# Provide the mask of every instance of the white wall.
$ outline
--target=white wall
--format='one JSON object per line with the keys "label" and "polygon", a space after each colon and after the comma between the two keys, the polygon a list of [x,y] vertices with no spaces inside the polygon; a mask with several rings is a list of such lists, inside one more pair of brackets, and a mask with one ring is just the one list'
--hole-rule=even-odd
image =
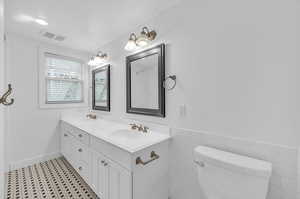
{"label": "white wall", "polygon": [[[212,132],[219,134],[294,146],[299,144],[296,119],[298,106],[297,75],[299,71],[296,53],[296,42],[298,41],[296,12],[298,7],[294,0],[259,0],[249,1],[231,0],[227,1],[217,0],[210,1],[206,0],[201,1],[187,0],[140,26],[146,25],[158,31],[158,38],[155,43],[165,42],[167,46],[166,51],[166,66],[167,74],[176,74],[178,78],[178,84],[175,90],[167,93],[167,119],[144,117],[144,119],[166,123],[174,127],[181,127]],[[125,56],[130,53],[123,50],[130,33],[100,48],[109,54],[112,67],[112,115],[119,116],[124,116],[125,108]],[[185,103],[187,110],[186,117],[179,117],[178,106]],[[140,32],[140,28],[131,30],[136,33]]]}
{"label": "white wall", "polygon": [[[163,13],[132,31],[138,33],[145,24],[158,32],[158,38],[152,45],[162,42],[167,43],[166,54],[166,74],[177,74],[178,82],[176,89],[166,93],[166,109],[167,117],[163,119],[137,115],[126,114],[126,86],[125,56],[130,53],[123,50],[130,33],[98,49],[108,53],[112,65],[111,78],[111,113],[100,113],[114,118],[125,117],[162,123],[172,126],[174,133],[180,129],[193,129],[178,132],[179,136],[175,137],[171,144],[171,151],[176,159],[171,161],[170,169],[171,171],[170,188],[172,199],[186,198],[191,199],[201,198],[198,189],[196,173],[193,169],[192,150],[198,144],[203,144],[270,161],[274,164],[273,177],[268,198],[296,198],[297,174],[297,148],[300,143],[299,125],[296,120],[299,116],[299,60],[297,56],[299,40],[299,21],[297,17],[299,6],[295,0],[255,0],[251,1],[231,0],[226,1],[220,0],[187,0]],[[187,105],[186,116],[179,116],[179,105]],[[213,144],[204,139],[202,132],[212,136]],[[236,141],[225,143],[227,139],[233,139]],[[284,159],[287,150],[290,155]],[[258,142],[260,147],[255,151]],[[279,164],[285,160],[287,164]]]}
{"label": "white wall", "polygon": [[15,104],[8,109],[8,131],[6,140],[7,144],[7,161],[10,167],[14,168],[37,161],[46,157],[51,157],[59,152],[59,139],[58,128],[59,116],[61,109],[40,109],[38,102],[38,47],[41,46],[49,48],[56,48],[62,51],[74,52],[83,56],[87,55],[84,53],[60,48],[41,43],[12,34],[8,34],[7,41],[7,54],[8,76],[8,81],[13,85],[14,91]]}
{"label": "white wall", "polygon": [[[4,82],[5,77],[4,54],[4,43],[3,39],[4,33],[4,1],[0,0],[0,49],[0,98],[3,93],[1,92],[5,92],[5,86],[4,88],[5,80]],[[0,198],[4,198],[4,159],[5,161],[4,154],[4,142],[5,129],[4,124],[4,108],[2,104],[0,104]]]}

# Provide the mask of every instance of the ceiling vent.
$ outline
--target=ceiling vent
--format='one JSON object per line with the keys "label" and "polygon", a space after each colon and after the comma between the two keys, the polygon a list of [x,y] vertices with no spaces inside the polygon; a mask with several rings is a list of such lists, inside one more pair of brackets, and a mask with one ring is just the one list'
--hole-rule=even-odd
{"label": "ceiling vent", "polygon": [[57,35],[53,33],[45,31],[43,31],[39,33],[44,37],[48,39],[52,39],[56,41],[60,41],[60,42],[65,40],[66,38],[66,37],[61,35]]}
{"label": "ceiling vent", "polygon": [[65,39],[65,37],[60,35],[56,35],[54,39],[57,41],[64,41]]}
{"label": "ceiling vent", "polygon": [[44,32],[42,35],[47,38],[49,39],[53,39],[55,36],[55,34],[48,32]]}

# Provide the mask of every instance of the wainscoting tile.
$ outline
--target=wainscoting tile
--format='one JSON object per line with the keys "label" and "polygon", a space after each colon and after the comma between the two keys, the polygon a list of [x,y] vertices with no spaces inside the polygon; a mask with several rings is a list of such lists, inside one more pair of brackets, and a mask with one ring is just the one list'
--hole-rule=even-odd
{"label": "wainscoting tile", "polygon": [[193,162],[193,149],[199,145],[203,145],[251,157],[271,162],[273,166],[272,175],[267,199],[297,199],[297,181],[298,167],[297,169],[298,152],[297,148],[283,146],[243,139],[228,137],[206,132],[200,132],[183,129],[172,129],[173,138],[170,145],[170,193],[172,199],[179,199],[183,198],[188,199],[201,198],[201,191],[199,188],[195,166]]}

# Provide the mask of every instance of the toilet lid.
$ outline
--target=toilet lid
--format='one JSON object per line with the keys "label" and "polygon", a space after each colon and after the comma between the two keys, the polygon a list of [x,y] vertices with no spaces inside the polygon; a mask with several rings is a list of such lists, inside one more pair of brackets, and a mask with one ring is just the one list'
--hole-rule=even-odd
{"label": "toilet lid", "polygon": [[270,177],[272,170],[272,164],[268,162],[256,159],[249,157],[236,154],[224,151],[209,147],[203,146],[199,146],[194,149],[194,154],[195,158],[197,161],[201,161],[213,164],[216,166],[225,167],[225,168],[233,170],[247,173],[251,175],[254,175],[264,177]]}

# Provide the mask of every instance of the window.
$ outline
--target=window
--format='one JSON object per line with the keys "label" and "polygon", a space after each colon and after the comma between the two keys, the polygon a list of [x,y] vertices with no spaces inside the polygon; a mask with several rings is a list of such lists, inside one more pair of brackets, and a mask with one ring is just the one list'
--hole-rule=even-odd
{"label": "window", "polygon": [[83,80],[87,80],[85,66],[81,60],[77,58],[79,56],[70,56],[70,53],[62,53],[61,51],[59,56],[57,52],[55,52],[43,49],[40,52],[40,95],[39,93],[40,101],[40,108],[59,108],[70,107],[87,106],[87,86]]}
{"label": "window", "polygon": [[46,86],[47,84],[46,93],[47,91],[46,98],[46,103],[49,104],[55,103],[59,104],[66,103],[79,103],[83,102],[83,94],[82,89],[83,91],[82,70],[82,65],[79,61],[69,58],[59,56],[46,53],[45,58],[46,56]]}

